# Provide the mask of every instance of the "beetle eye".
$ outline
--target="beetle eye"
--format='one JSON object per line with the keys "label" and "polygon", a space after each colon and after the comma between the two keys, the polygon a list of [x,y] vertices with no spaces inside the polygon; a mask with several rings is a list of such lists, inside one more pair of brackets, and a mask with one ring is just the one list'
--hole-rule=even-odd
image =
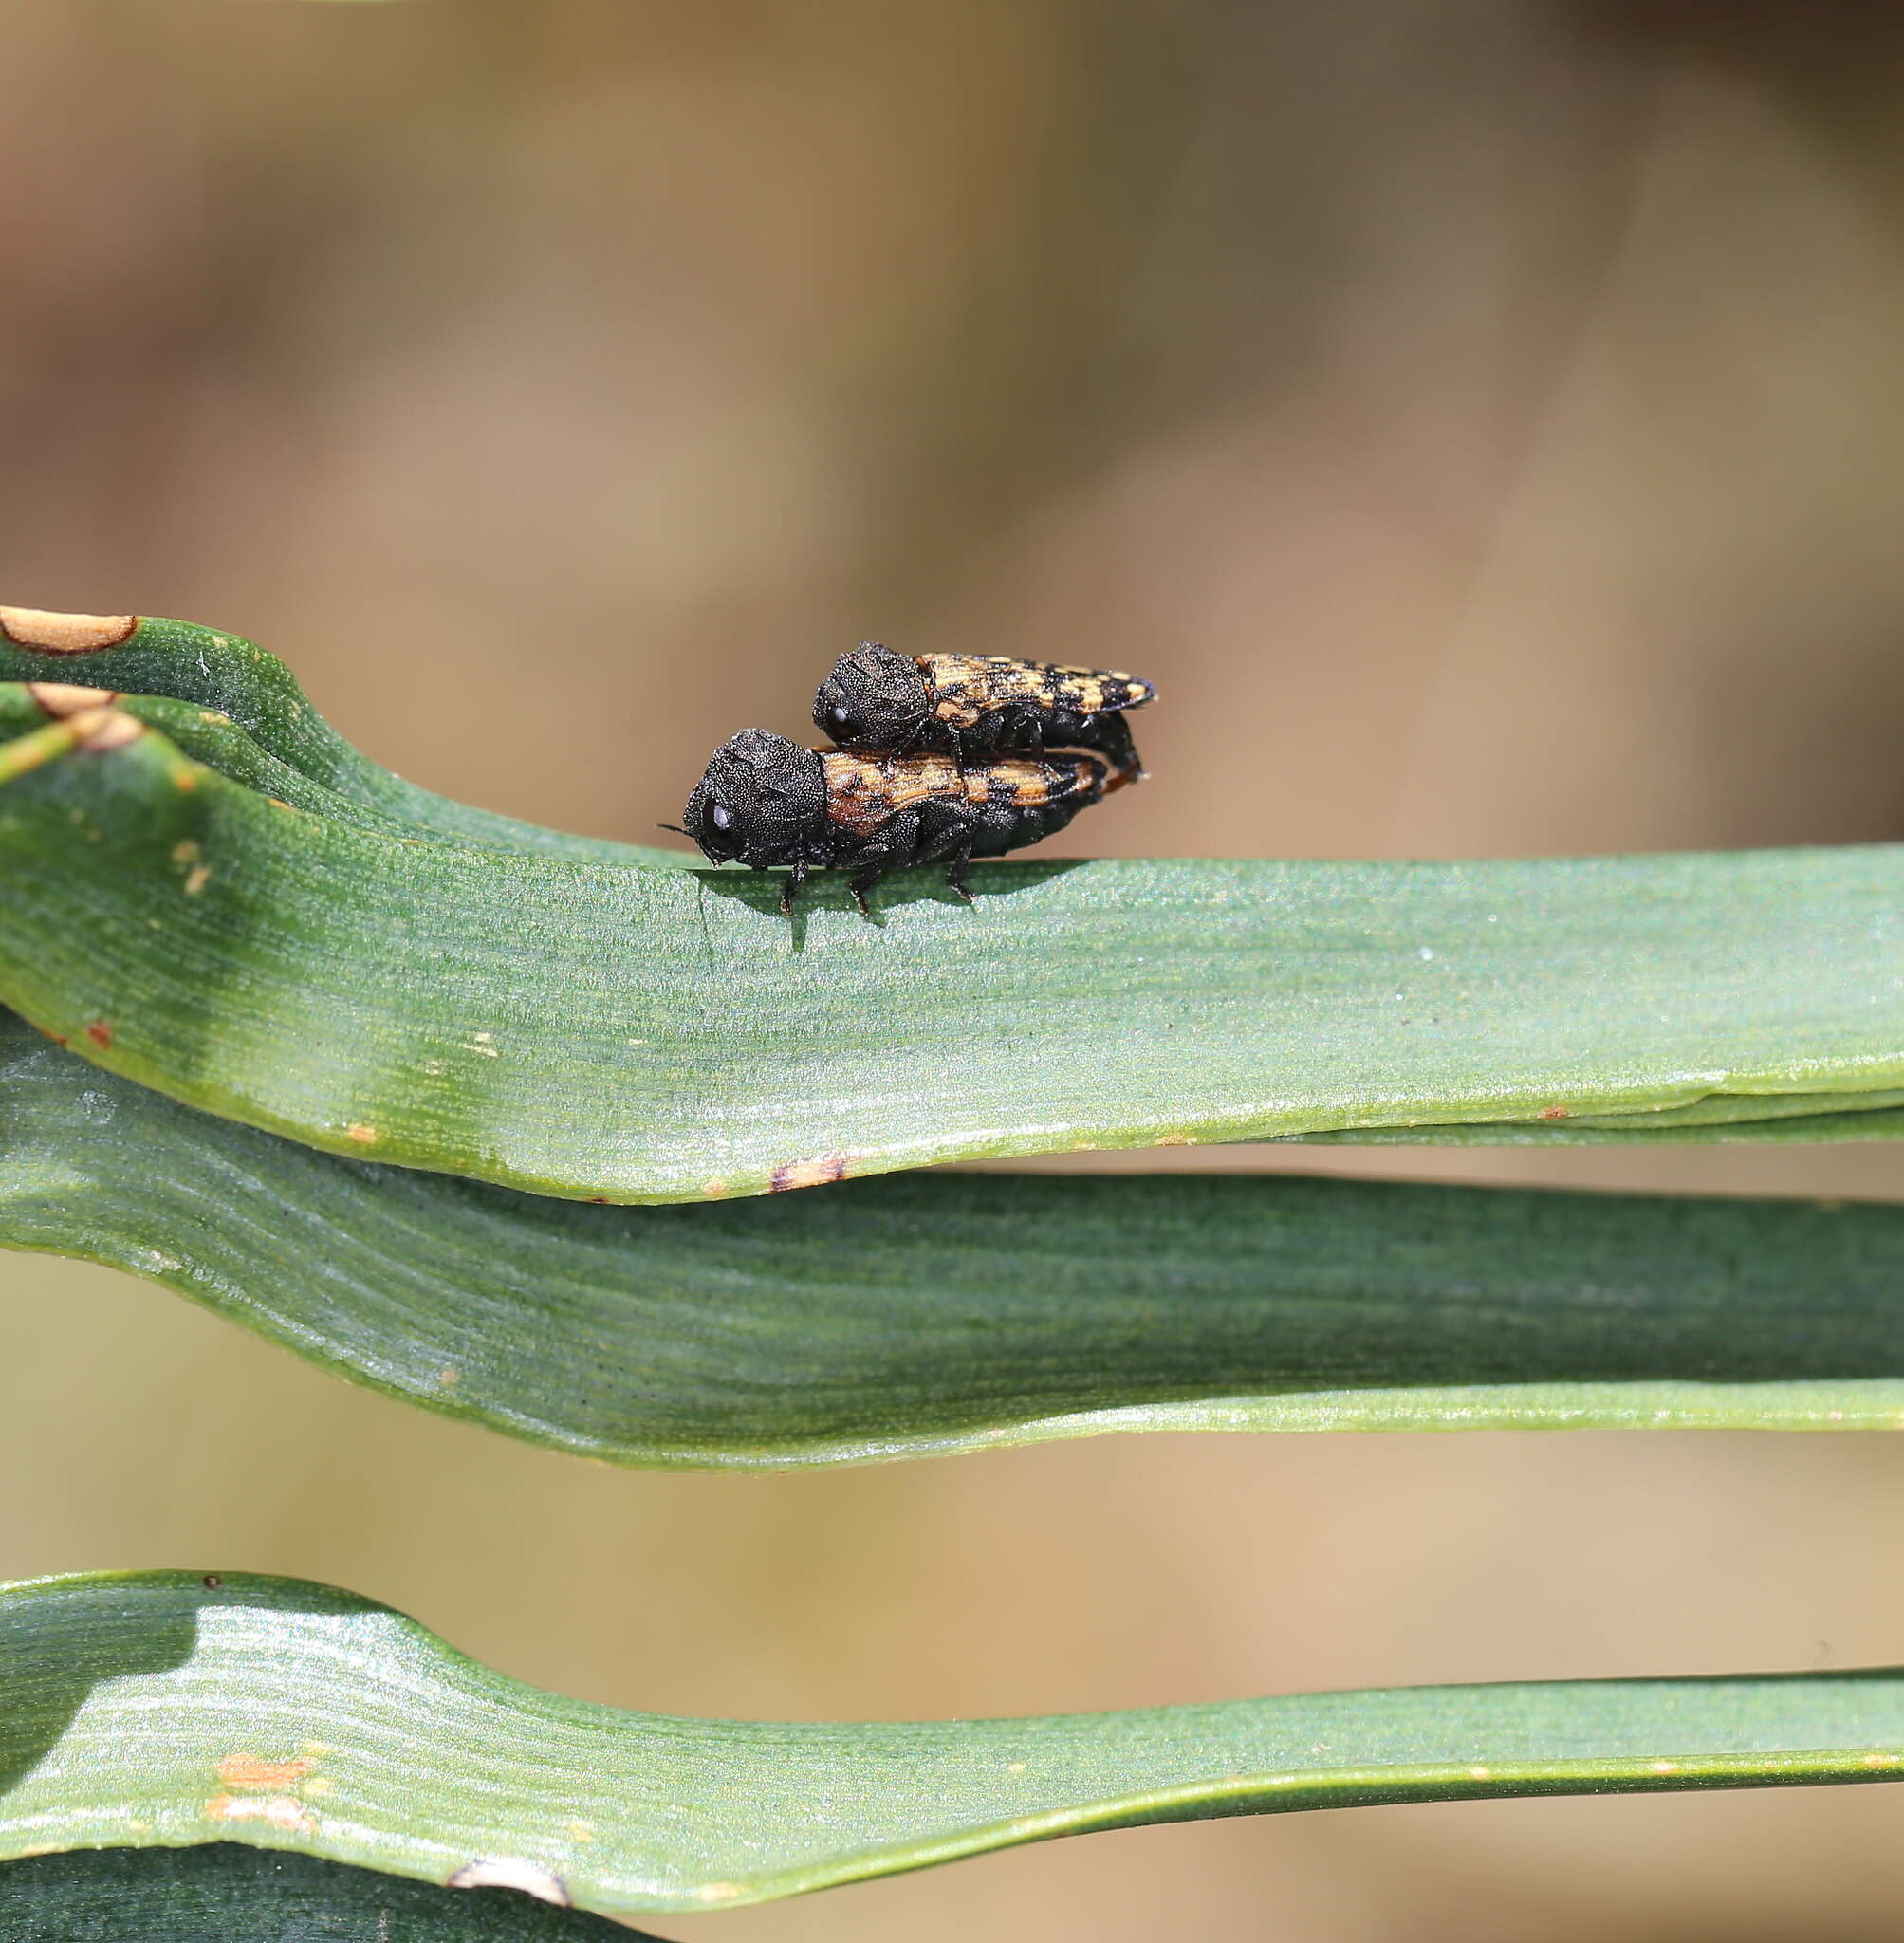
{"label": "beetle eye", "polygon": [[724,805],[715,800],[710,806],[710,822],[716,830],[725,833],[730,828],[732,820],[730,812]]}
{"label": "beetle eye", "polygon": [[835,703],[829,712],[832,719],[835,723],[843,726],[850,720],[850,711],[846,705]]}

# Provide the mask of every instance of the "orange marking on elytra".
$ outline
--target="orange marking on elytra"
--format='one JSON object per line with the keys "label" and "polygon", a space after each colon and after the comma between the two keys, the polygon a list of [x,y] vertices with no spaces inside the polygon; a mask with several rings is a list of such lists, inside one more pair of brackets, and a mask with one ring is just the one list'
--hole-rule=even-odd
{"label": "orange marking on elytra", "polygon": [[961,788],[958,769],[949,757],[937,753],[880,754],[864,755],[842,749],[821,750],[829,819],[857,834],[870,834],[900,810],[932,798],[956,795]]}

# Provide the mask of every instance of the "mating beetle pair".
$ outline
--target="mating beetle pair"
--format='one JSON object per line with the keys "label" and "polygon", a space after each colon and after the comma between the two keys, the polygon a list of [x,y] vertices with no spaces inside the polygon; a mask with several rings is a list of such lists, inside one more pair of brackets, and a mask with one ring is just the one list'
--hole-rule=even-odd
{"label": "mating beetle pair", "polygon": [[839,662],[815,697],[814,721],[841,746],[810,750],[768,731],[745,730],[716,751],[687,805],[683,829],[712,861],[738,860],[758,869],[791,866],[780,902],[787,914],[807,873],[815,867],[848,869],[854,900],[866,915],[865,893],[889,870],[920,863],[946,863],[950,884],[970,902],[963,876],[970,859],[1001,856],[1060,830],[1082,808],[1143,775],[1123,712],[1154,698],[1152,684],[1124,675],[996,657],[949,656],[903,657],[877,643],[865,643]]}

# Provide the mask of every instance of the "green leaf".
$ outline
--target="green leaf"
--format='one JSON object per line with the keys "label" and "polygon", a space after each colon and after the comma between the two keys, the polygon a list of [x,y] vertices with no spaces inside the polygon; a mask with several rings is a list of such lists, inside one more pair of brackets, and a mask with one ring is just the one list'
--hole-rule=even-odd
{"label": "green leaf", "polygon": [[305,1857],[216,1843],[194,1849],[99,1850],[40,1856],[0,1867],[0,1934],[11,1943],[656,1943],[601,1917],[549,1906],[507,1889],[452,1890]]}
{"label": "green leaf", "polygon": [[1904,1770],[1904,1671],[1434,1688],[1319,1694],[1092,1715],[920,1723],[734,1723],[626,1712],[530,1689],[458,1656],[416,1623],[355,1596],[286,1581],[148,1573],[41,1581],[0,1590],[0,1859],[31,1850],[244,1841],[443,1882],[473,1869],[605,1914],[730,1906],[896,1872],[1057,1835],[1137,1823],[1304,1808],[1504,1796],[1889,1780]]}
{"label": "green leaf", "polygon": [[[496,848],[607,862],[670,867],[688,863],[689,854],[558,832],[452,801],[416,786],[368,760],[323,721],[282,661],[240,637],[179,621],[142,617],[120,645],[36,653],[11,637],[32,631],[20,609],[0,607],[0,684],[81,684],[121,693],[134,712],[162,730],[191,754],[276,796],[316,806],[289,777],[298,777],[341,801],[330,811],[424,837],[444,838]],[[22,688],[4,702],[4,719],[16,727],[43,719]],[[176,710],[144,706],[146,696],[189,705]],[[37,616],[45,623],[69,622],[93,617]]]}
{"label": "green leaf", "polygon": [[[168,697],[120,696],[116,706],[164,735],[182,754],[217,771],[265,798],[383,835],[450,843],[468,843],[472,838],[451,823],[421,820],[344,794],[279,758],[225,714]],[[28,739],[38,734],[51,746],[60,735],[35,694],[46,694],[46,685],[0,684],[0,744],[13,737],[12,749],[30,751]],[[547,852],[558,833],[497,818],[486,847]],[[678,868],[689,861],[684,853],[609,846],[619,854],[602,860]],[[463,806],[414,792],[434,815],[434,805],[461,813]],[[600,848],[595,839],[574,841]]]}
{"label": "green leaf", "polygon": [[159,1281],[328,1368],[409,1400],[545,1444],[619,1462],[751,1468],[870,1461],[1116,1431],[1605,1427],[1890,1428],[1904,1419],[1904,1209],[1561,1194],[1256,1176],[1086,1177],[928,1175],[706,1208],[595,1208],[331,1157],[187,1108],[95,1068],[0,1013],[0,1245],[82,1256]]}
{"label": "green leaf", "polygon": [[114,749],[49,761],[48,731],[0,749],[0,998],[101,1064],[193,1104],[328,1149],[558,1194],[633,1201],[711,1198],[979,1156],[1379,1129],[1580,1121],[1710,1138],[1743,1122],[1897,1106],[1904,1095],[1904,849],[1893,847],[1464,865],[1176,862],[989,865],[970,911],[919,872],[894,880],[871,924],[829,883],[791,927],[773,913],[774,886],[749,873],[654,870],[415,839],[274,804],[146,731]]}

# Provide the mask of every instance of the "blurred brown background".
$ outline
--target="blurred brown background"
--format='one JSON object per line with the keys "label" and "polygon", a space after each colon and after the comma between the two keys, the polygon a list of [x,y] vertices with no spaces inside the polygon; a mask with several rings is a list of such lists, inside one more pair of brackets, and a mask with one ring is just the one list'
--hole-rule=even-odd
{"label": "blurred brown background", "polygon": [[[1,595],[22,605],[175,614],[247,633],[287,657],[332,720],[380,759],[439,789],[543,821],[640,839],[678,807],[712,745],[751,720],[798,733],[818,675],[858,638],[1132,667],[1163,688],[1141,738],[1155,779],[1065,833],[1073,852],[1457,856],[1904,837],[1904,550],[1896,539],[1904,464],[1904,17],[1882,6],[1619,5],[1619,0],[0,0]],[[1113,1707],[1335,1685],[1904,1660],[1904,1458],[1877,1439],[1631,1436],[1122,1440],[779,1481],[611,1473],[421,1417],[343,1387],[137,1283],[72,1265],[0,1255],[0,1578],[105,1564],[231,1565],[321,1576],[392,1600],[485,1659],[563,1690],[643,1708],[758,1715],[935,1715]],[[1904,1790],[1874,1789],[1359,1811],[1100,1835],[786,1905],[656,1925],[711,1943],[1137,1939],[1850,1939],[1896,1935]],[[1229,1151],[1195,1163],[1895,1196],[1904,1156],[1873,1149],[1430,1155]]]}

